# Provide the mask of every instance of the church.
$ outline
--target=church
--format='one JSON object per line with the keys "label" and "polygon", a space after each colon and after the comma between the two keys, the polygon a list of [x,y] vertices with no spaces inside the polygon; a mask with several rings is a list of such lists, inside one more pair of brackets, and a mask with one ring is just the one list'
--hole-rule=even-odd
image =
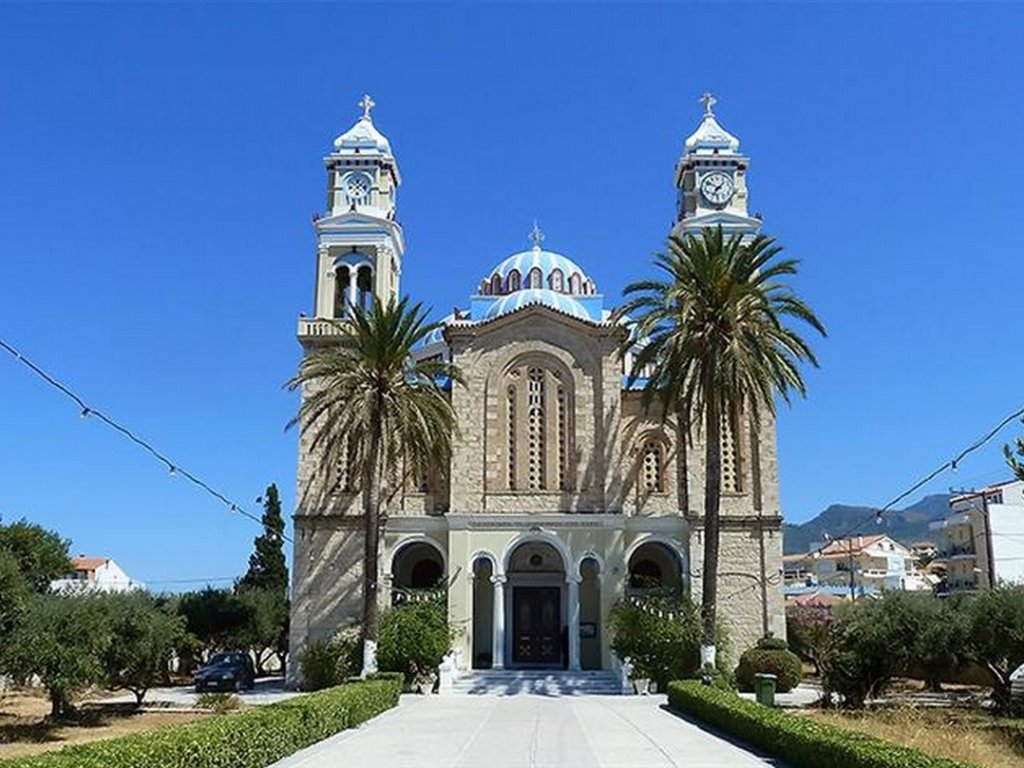
{"label": "church", "polygon": [[[704,454],[701,434],[681,435],[672,419],[642,408],[638,382],[629,385],[630,355],[619,355],[631,334],[586,269],[586,254],[562,254],[547,248],[536,224],[523,251],[496,256],[467,287],[468,303],[448,316],[416,354],[450,360],[462,369],[466,386],[452,386],[450,396],[460,427],[449,465],[408,480],[390,496],[382,536],[379,581],[382,608],[442,589],[455,635],[453,655],[459,673],[482,669],[616,670],[606,619],[616,602],[654,588],[681,588],[700,601]],[[306,352],[331,343],[349,306],[399,297],[405,241],[395,198],[403,179],[391,143],[373,122],[371,98],[364,97],[358,122],[336,138],[326,158],[326,211],[316,221],[315,311],[299,318],[298,339]],[[732,660],[768,632],[785,637],[781,568],[782,539],[774,420],[765,415],[756,429],[749,417],[723,424],[719,613],[728,626]],[[291,654],[360,621],[363,538],[360,494],[342,467],[326,502],[306,492],[323,469],[307,438],[300,438],[294,539]],[[739,140],[721,126],[713,110],[715,99],[705,94],[699,126],[685,141],[673,173],[678,199],[673,235],[719,225],[728,233],[757,234],[762,221],[748,214],[748,158],[739,151]]]}

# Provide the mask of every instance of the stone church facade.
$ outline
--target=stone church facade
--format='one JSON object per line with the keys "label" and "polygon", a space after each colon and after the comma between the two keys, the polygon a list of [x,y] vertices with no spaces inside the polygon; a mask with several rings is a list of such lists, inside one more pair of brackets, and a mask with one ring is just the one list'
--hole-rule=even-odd
{"label": "stone church facade", "polygon": [[[684,589],[700,601],[704,454],[701,434],[680,435],[673,420],[643,409],[637,385],[628,387],[629,355],[620,360],[619,350],[629,338],[628,327],[615,319],[598,287],[576,260],[543,247],[543,236],[535,226],[530,247],[501,260],[474,286],[467,306],[452,313],[416,355],[449,359],[460,367],[467,382],[450,390],[460,429],[449,466],[409,479],[391,495],[383,531],[379,578],[382,607],[444,589],[454,630],[457,667],[611,669],[616,665],[605,620],[616,601],[655,587]],[[328,180],[326,214],[314,223],[318,243],[314,315],[300,318],[298,338],[306,351],[332,342],[336,326],[329,320],[344,317],[348,305],[397,297],[405,244],[394,197],[402,178],[389,142],[374,125],[366,96],[361,119],[334,142],[334,151],[325,158]],[[774,423],[764,418],[757,430],[748,418],[724,425],[722,522],[719,596],[721,616],[729,623],[733,658],[767,632],[785,636],[781,570],[782,541]],[[343,466],[327,473],[305,439],[300,439],[291,621],[291,653],[359,622],[363,540],[359,493]],[[761,221],[747,214],[746,158],[712,112],[713,99],[707,96],[699,128],[686,141],[675,174],[679,202],[675,233],[720,225],[729,232],[757,233]],[[334,491],[325,502],[308,490],[327,476]]]}

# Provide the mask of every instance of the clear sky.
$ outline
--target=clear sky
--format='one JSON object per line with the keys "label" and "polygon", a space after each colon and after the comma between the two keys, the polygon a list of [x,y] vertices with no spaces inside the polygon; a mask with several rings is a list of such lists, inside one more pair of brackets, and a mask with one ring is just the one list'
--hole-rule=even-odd
{"label": "clear sky", "polygon": [[[807,399],[780,413],[782,505],[789,520],[805,520],[832,502],[882,504],[1024,402],[1024,361],[1020,352],[1022,261],[1019,237],[1024,144],[1023,7],[967,5],[457,6],[45,6],[0,5],[0,335],[234,498],[251,503],[269,481],[279,483],[289,513],[294,495],[295,435],[282,432],[297,400],[280,388],[299,360],[295,319],[312,306],[314,252],[310,216],[324,205],[323,155],[356,118],[362,93],[375,97],[375,123],[392,141],[404,176],[398,209],[408,240],[402,288],[445,314],[466,298],[491,266],[522,247],[535,216],[547,234],[545,245],[584,264],[613,305],[627,282],[649,273],[650,254],[662,246],[674,213],[673,166],[700,117],[699,94],[714,91],[720,120],[751,157],[751,207],[804,267],[796,285],[830,328]],[[76,410],[7,357],[0,357],[0,514],[37,520],[73,539],[73,551],[113,556],[135,577],[168,588],[242,573],[256,528],[155,465],[148,457]],[[995,444],[928,490],[1000,480],[1007,474]]]}

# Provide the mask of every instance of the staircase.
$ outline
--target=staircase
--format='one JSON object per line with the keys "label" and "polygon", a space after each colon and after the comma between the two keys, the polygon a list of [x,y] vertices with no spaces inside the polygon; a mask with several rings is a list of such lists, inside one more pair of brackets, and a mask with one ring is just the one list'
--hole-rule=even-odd
{"label": "staircase", "polygon": [[504,695],[529,694],[551,696],[589,695],[617,695],[622,693],[618,674],[612,671],[521,670],[472,670],[460,674],[453,684],[453,692],[457,694]]}

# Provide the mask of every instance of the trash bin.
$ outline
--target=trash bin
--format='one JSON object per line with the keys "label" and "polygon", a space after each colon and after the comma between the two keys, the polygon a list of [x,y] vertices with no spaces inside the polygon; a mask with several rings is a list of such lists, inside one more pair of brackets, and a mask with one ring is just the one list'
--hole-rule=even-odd
{"label": "trash bin", "polygon": [[775,696],[777,680],[777,676],[773,674],[757,673],[754,680],[755,696],[757,702],[763,705],[771,707],[775,707]]}

